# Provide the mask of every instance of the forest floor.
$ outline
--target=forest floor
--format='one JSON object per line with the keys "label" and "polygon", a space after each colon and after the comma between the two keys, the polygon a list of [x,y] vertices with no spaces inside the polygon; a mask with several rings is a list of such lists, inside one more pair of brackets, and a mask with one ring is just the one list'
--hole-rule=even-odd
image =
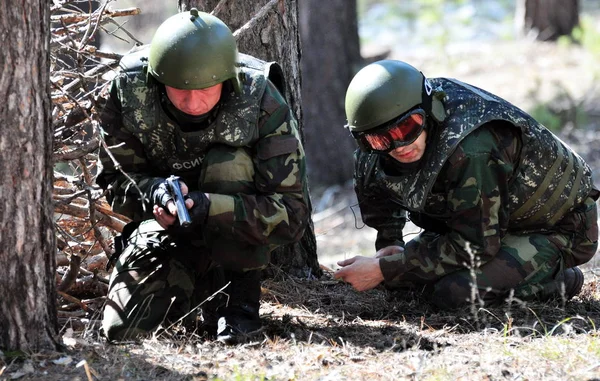
{"label": "forest floor", "polygon": [[[582,293],[569,302],[558,300],[553,303],[525,303],[515,300],[505,306],[492,308],[475,304],[460,311],[438,312],[416,292],[392,292],[381,287],[359,294],[346,284],[333,280],[329,270],[319,279],[297,279],[281,274],[262,283],[261,315],[265,324],[264,330],[249,342],[235,346],[225,346],[177,326],[149,339],[125,344],[109,344],[98,334],[99,313],[71,319],[62,325],[59,339],[65,349],[61,351],[23,354],[0,353],[0,380],[365,380],[600,380],[600,258],[583,267],[586,280]],[[551,102],[564,88],[569,89],[570,99],[583,105],[590,116],[586,130],[565,132],[565,138],[589,160],[597,174],[599,157],[595,134],[600,125],[599,97],[592,85],[586,53],[579,48],[520,41],[469,50],[469,59],[461,63],[459,57],[468,53],[458,51],[448,57],[448,66],[427,56],[405,57],[431,76],[452,76],[493,91],[520,105],[535,106],[539,98]],[[334,269],[336,260],[357,255],[374,255],[375,231],[362,225],[351,185],[318,191],[313,197],[315,226],[320,260],[324,267]]]}

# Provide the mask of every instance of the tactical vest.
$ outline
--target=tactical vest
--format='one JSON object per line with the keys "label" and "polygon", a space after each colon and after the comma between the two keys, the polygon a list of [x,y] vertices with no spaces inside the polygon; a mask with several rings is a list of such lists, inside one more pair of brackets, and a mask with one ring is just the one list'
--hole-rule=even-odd
{"label": "tactical vest", "polygon": [[240,94],[231,93],[226,100],[220,102],[220,108],[215,120],[206,128],[199,131],[185,132],[165,113],[160,101],[160,89],[158,84],[147,76],[148,45],[140,50],[129,54],[122,59],[120,64],[122,71],[118,83],[119,97],[121,101],[123,126],[136,137],[142,144],[149,162],[153,163],[157,174],[175,174],[185,177],[199,171],[204,157],[211,144],[223,144],[235,147],[251,146],[259,139],[258,122],[261,102],[268,80],[273,76],[273,82],[282,86],[280,67],[274,62],[268,63],[244,54],[240,54],[240,76],[243,87]]}
{"label": "tactical vest", "polygon": [[375,154],[370,158],[359,159],[357,174],[367,187],[377,184],[377,188],[383,188],[384,192],[391,195],[394,201],[411,212],[423,213],[427,199],[442,168],[462,140],[473,131],[486,123],[496,120],[509,122],[521,130],[522,148],[520,160],[511,189],[509,209],[511,217],[511,230],[516,227],[525,229],[552,226],[574,207],[582,203],[593,188],[591,170],[581,157],[551,132],[526,113],[501,98],[473,86],[451,79],[440,78],[432,80],[434,86],[440,86],[446,94],[444,101],[447,117],[439,129],[439,135],[433,143],[434,147],[426,146],[426,159],[421,168],[409,176],[387,176],[380,166]]}

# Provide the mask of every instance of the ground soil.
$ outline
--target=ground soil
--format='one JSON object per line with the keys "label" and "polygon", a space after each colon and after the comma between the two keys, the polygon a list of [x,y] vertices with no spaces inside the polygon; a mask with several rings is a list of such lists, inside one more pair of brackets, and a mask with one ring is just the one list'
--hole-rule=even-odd
{"label": "ground soil", "polygon": [[32,354],[19,358],[4,354],[0,379],[45,380],[209,380],[416,380],[420,379],[485,380],[501,379],[534,380],[594,380],[600,375],[600,344],[598,328],[600,321],[600,283],[594,269],[589,269],[582,294],[569,302],[558,300],[552,303],[523,303],[516,300],[504,307],[490,308],[474,305],[461,311],[438,312],[424,300],[418,291],[393,292],[380,288],[359,294],[344,284],[333,280],[329,273],[317,280],[299,280],[280,274],[276,279],[264,281],[261,311],[265,326],[263,331],[253,336],[244,344],[225,346],[191,330],[178,325],[142,341],[115,345],[106,343],[99,335],[95,321],[73,320],[63,327],[61,338],[65,350]]}

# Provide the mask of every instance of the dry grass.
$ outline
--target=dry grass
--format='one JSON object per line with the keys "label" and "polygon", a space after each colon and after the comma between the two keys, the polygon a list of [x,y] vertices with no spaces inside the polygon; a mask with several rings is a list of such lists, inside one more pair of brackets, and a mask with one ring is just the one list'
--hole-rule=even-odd
{"label": "dry grass", "polygon": [[264,281],[261,311],[265,326],[263,331],[246,344],[228,347],[180,327],[173,328],[159,336],[137,342],[116,345],[106,344],[91,322],[82,330],[73,332],[65,327],[62,338],[66,351],[59,353],[39,353],[16,359],[5,354],[0,362],[0,379],[43,380],[87,380],[86,364],[92,379],[103,380],[331,380],[466,379],[590,380],[600,376],[600,279],[588,269],[584,289],[580,296],[569,302],[515,304],[491,309],[476,309],[475,316],[468,310],[440,313],[427,303],[418,292],[391,292],[382,288],[359,294],[347,285],[334,280],[327,274],[318,280],[299,280],[282,274],[276,279]]}

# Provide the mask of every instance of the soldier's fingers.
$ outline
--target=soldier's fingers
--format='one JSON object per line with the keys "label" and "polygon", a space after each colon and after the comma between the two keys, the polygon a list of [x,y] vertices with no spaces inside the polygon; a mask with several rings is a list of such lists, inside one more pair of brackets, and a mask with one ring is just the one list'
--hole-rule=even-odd
{"label": "soldier's fingers", "polygon": [[351,258],[339,261],[336,263],[340,266],[346,266],[351,264],[354,263],[357,257],[356,256]]}
{"label": "soldier's fingers", "polygon": [[180,180],[179,182],[180,184],[181,191],[184,196],[187,195],[189,190],[187,186],[184,182]]}
{"label": "soldier's fingers", "polygon": [[169,214],[169,212],[163,208],[159,207],[155,208],[154,207],[153,213],[157,219],[159,218],[166,221],[175,220],[175,217]]}
{"label": "soldier's fingers", "polygon": [[170,226],[174,223],[176,218],[175,217],[163,212],[163,214],[158,216],[157,220],[161,225],[162,226]]}
{"label": "soldier's fingers", "polygon": [[189,198],[185,200],[185,204],[187,209],[191,209],[194,205],[194,203],[193,199]]}
{"label": "soldier's fingers", "polygon": [[156,204],[153,208],[153,214],[155,218],[156,221],[164,228],[162,225],[159,220],[159,214],[158,207]]}
{"label": "soldier's fingers", "polygon": [[174,216],[177,214],[177,209],[175,203],[171,200],[167,202],[166,207],[169,213]]}
{"label": "soldier's fingers", "polygon": [[340,279],[344,280],[344,276],[345,276],[347,272],[344,268],[337,270],[334,274],[333,273],[334,279]]}
{"label": "soldier's fingers", "polygon": [[153,213],[155,217],[155,219],[159,224],[159,225],[165,229],[169,229],[167,228],[174,223],[175,219],[175,217],[169,215],[164,209],[159,207],[155,207],[154,209],[153,207]]}
{"label": "soldier's fingers", "polygon": [[165,223],[165,224],[169,226],[174,224],[176,217],[171,215],[169,215],[165,213],[163,217],[162,215],[162,219]]}

